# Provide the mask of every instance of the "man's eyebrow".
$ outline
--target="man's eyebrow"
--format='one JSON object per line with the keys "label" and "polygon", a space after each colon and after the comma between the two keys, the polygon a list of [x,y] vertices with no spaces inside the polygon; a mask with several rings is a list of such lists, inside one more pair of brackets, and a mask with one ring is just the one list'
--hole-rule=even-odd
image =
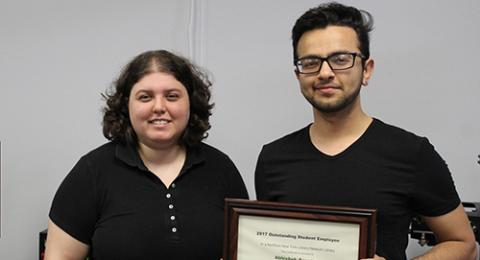
{"label": "man's eyebrow", "polygon": [[298,60],[314,58],[326,58],[334,55],[341,54],[347,54],[356,53],[355,51],[341,50],[340,51],[336,51],[331,53],[326,56],[315,55],[313,54],[302,57],[298,59]]}
{"label": "man's eyebrow", "polygon": [[303,57],[302,57],[297,60],[309,59],[313,59],[324,58],[318,55],[308,55]]}

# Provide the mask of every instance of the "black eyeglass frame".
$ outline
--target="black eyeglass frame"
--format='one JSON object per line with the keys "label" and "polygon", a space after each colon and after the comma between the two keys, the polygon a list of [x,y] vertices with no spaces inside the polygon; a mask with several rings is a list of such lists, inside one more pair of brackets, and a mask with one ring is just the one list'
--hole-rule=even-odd
{"label": "black eyeglass frame", "polygon": [[[309,56],[298,59],[297,58],[294,62],[295,69],[297,73],[304,74],[316,74],[320,71],[322,67],[324,62],[327,62],[328,65],[332,71],[337,71],[346,70],[351,68],[354,67],[355,63],[355,59],[358,55],[362,60],[367,58],[362,54],[357,52],[338,52],[330,55],[326,57],[316,56]],[[333,69],[331,65],[328,60],[332,57],[339,55],[343,55],[341,54],[348,54],[353,56],[352,62],[351,66],[339,69]],[[319,66],[317,71],[311,72],[301,72],[300,68],[298,67],[302,64],[298,64],[303,60],[307,60],[305,59],[319,59],[320,61],[320,66]]]}

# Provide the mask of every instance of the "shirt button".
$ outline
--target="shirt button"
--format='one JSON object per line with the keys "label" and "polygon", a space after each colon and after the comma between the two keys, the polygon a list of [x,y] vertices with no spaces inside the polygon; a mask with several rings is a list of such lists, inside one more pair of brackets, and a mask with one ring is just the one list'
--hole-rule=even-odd
{"label": "shirt button", "polygon": [[171,196],[170,192],[169,194],[168,192],[166,195],[166,198],[170,198]]}
{"label": "shirt button", "polygon": [[175,216],[171,216],[170,218],[172,221],[175,220]]}
{"label": "shirt button", "polygon": [[175,182],[174,184],[173,182],[171,185],[172,188],[175,188],[176,186]]}
{"label": "shirt button", "polygon": [[173,207],[173,204],[171,204],[167,207],[169,207],[169,209],[173,209],[174,205]]}
{"label": "shirt button", "polygon": [[177,228],[175,227],[174,226],[171,230],[173,231],[171,232],[175,232],[173,233],[177,232]]}

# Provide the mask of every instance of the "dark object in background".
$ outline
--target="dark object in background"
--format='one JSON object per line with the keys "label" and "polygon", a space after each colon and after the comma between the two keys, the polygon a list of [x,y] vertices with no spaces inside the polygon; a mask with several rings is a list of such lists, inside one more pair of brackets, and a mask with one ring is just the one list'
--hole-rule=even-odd
{"label": "dark object in background", "polygon": [[[413,216],[410,229],[410,237],[413,239],[417,239],[419,244],[422,246],[426,245],[428,246],[432,246],[436,244],[436,239],[433,233],[424,222],[422,218],[418,216]],[[480,202],[462,202],[466,213],[470,221],[477,243],[479,243],[480,239]]]}
{"label": "dark object in background", "polygon": [[45,249],[45,245],[47,234],[47,230],[45,229],[39,233],[39,260],[43,260],[44,258]]}

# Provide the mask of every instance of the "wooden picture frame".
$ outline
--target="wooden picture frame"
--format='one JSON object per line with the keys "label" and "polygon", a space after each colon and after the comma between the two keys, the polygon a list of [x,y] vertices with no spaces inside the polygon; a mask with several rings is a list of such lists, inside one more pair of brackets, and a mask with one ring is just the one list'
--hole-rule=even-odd
{"label": "wooden picture frame", "polygon": [[376,234],[376,209],[367,209],[313,205],[245,200],[241,199],[225,199],[225,219],[223,260],[265,260],[269,259],[290,260],[310,259],[314,260],[357,259],[373,257],[375,252]]}

